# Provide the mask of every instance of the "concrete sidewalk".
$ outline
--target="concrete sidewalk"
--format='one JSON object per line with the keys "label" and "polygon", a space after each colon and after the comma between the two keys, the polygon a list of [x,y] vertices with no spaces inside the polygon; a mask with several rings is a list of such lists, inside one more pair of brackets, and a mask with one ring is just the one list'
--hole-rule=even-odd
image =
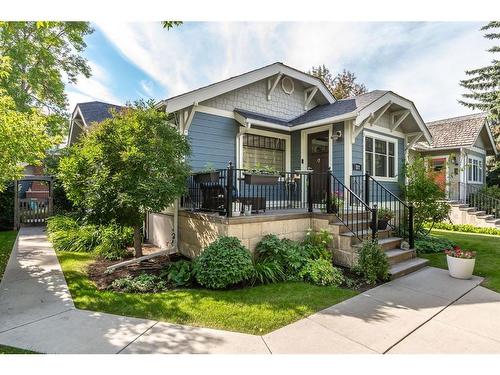
{"label": "concrete sidewalk", "polygon": [[500,353],[500,294],[478,286],[483,279],[476,277],[470,280],[457,280],[449,277],[447,271],[429,267],[366,292],[264,336],[257,336],[211,329],[184,326],[167,323],[80,310],[74,306],[56,256],[42,228],[23,228],[20,232],[0,287],[0,344],[8,345],[46,353],[331,353]]}

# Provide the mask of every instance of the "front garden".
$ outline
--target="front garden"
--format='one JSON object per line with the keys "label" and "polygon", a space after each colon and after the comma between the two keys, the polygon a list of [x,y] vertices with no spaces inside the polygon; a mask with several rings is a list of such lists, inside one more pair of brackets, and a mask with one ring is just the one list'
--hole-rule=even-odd
{"label": "front garden", "polygon": [[17,235],[17,231],[1,231],[0,234],[0,282],[3,275],[6,267]]}

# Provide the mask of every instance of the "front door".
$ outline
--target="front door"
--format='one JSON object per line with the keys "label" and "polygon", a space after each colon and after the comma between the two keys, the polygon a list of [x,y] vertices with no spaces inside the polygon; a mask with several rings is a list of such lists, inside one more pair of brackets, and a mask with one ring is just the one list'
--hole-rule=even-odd
{"label": "front door", "polygon": [[445,191],[446,185],[446,158],[434,158],[436,159],[431,159],[431,166],[434,179],[437,184],[438,184],[442,191]]}
{"label": "front door", "polygon": [[327,175],[329,164],[329,131],[322,131],[324,132],[313,133],[308,135],[308,150],[307,167],[314,171],[311,184],[312,194],[314,203],[322,203],[326,198]]}

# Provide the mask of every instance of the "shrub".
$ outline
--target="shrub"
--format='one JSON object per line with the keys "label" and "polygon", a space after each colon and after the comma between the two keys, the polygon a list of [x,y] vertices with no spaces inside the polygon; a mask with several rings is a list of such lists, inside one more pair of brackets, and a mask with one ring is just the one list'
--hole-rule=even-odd
{"label": "shrub", "polygon": [[344,280],[342,273],[338,268],[332,266],[332,265],[328,260],[322,259],[318,259],[314,260],[308,260],[305,265],[301,270],[300,275],[303,280],[319,286],[330,286],[328,285],[338,286],[342,284]]}
{"label": "shrub", "polygon": [[453,249],[456,244],[452,241],[446,238],[437,237],[429,235],[425,236],[418,237],[415,241],[415,248],[418,254],[429,253],[439,253],[445,250]]}
{"label": "shrub", "polygon": [[307,254],[303,246],[294,241],[287,239],[280,239],[275,235],[270,234],[263,237],[256,247],[256,254],[257,262],[264,261],[275,262],[280,265],[285,275],[287,280],[291,280],[298,279],[300,271],[308,259]]}
{"label": "shrub", "polygon": [[60,231],[72,229],[77,229],[79,226],[76,220],[69,216],[57,215],[47,219],[47,230],[49,234]]}
{"label": "shrub", "polygon": [[238,238],[225,236],[218,239],[209,245],[195,261],[195,275],[196,279],[202,286],[213,289],[222,289],[235,284],[251,279],[254,274],[254,270],[251,256],[248,250],[243,246]]}
{"label": "shrub", "polygon": [[433,229],[438,229],[454,231],[472,233],[485,234],[496,235],[500,235],[500,229],[496,228],[488,227],[478,227],[473,225],[467,224],[453,224],[445,222],[439,222],[433,224]]}
{"label": "shrub", "polygon": [[167,289],[167,283],[157,276],[145,273],[135,277],[128,276],[114,280],[110,286],[110,289],[112,289],[128,293],[139,293],[158,292],[163,291]]}
{"label": "shrub", "polygon": [[182,287],[191,285],[194,280],[194,275],[193,266],[192,262],[185,260],[179,260],[168,265],[161,275],[162,278],[166,278],[167,281],[176,287]]}
{"label": "shrub", "polygon": [[273,283],[285,280],[286,276],[280,263],[274,260],[265,259],[260,261],[256,261],[254,264],[254,282],[258,282],[264,284],[269,283]]}
{"label": "shrub", "polygon": [[388,279],[389,264],[386,255],[381,247],[376,240],[374,241],[364,241],[358,255],[359,255],[357,266],[353,267],[353,270],[360,275],[370,284],[374,284],[377,280],[384,281]]}
{"label": "shrub", "polygon": [[323,229],[317,232],[310,230],[308,230],[304,239],[302,245],[304,249],[305,255],[308,259],[325,259],[331,262],[333,257],[332,256],[332,252],[328,249],[328,245],[332,242],[333,237],[327,230]]}

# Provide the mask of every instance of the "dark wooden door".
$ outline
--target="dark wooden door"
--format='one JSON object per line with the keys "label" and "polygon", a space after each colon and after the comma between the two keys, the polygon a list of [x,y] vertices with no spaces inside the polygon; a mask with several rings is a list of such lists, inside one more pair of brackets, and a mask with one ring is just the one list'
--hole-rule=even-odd
{"label": "dark wooden door", "polygon": [[314,171],[312,178],[312,189],[313,203],[321,203],[325,201],[326,197],[327,175],[329,164],[329,134],[328,130],[323,132],[308,134],[308,167]]}

